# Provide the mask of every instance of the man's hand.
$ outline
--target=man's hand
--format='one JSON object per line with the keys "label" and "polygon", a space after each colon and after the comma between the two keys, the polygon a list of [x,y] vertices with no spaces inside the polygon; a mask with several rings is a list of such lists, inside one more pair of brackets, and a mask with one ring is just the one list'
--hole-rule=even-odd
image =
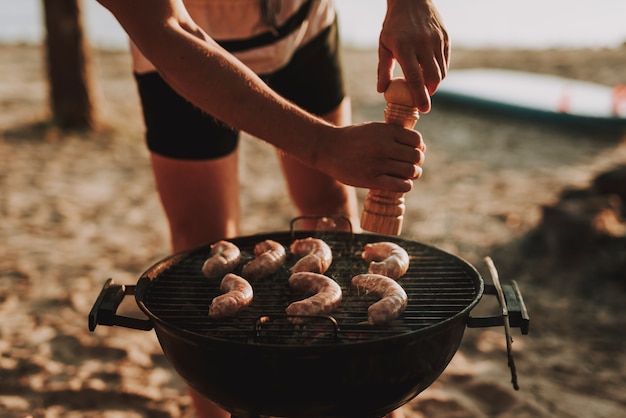
{"label": "man's hand", "polygon": [[450,55],[450,45],[449,38],[438,12],[431,0],[388,0],[387,12],[380,35],[377,91],[381,92],[385,91],[393,75],[394,60],[398,62],[407,81],[415,104],[421,113],[427,113],[431,107],[430,97],[435,91],[447,73]]}
{"label": "man's hand", "polygon": [[332,132],[326,132],[318,141],[317,155],[311,165],[346,184],[358,187],[385,190],[406,193],[412,189],[413,181],[421,176],[422,172],[421,166],[424,161],[425,146],[421,134],[417,131],[405,129],[399,126],[376,122],[331,128]]}

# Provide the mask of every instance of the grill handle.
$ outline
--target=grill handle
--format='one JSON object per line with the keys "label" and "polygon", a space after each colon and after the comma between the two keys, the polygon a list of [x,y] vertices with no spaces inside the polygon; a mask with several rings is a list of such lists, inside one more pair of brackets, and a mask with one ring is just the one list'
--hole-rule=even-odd
{"label": "grill handle", "polygon": [[[508,322],[511,327],[515,327],[520,329],[523,335],[527,335],[529,331],[529,316],[517,283],[514,279],[511,284],[501,285],[504,301],[504,306],[501,305],[503,309],[506,309],[508,316]],[[507,316],[502,315],[497,316],[481,317],[468,317],[467,328],[484,328],[489,327],[504,326],[506,321]],[[496,295],[499,299],[499,293],[496,286],[492,284],[485,284],[484,294],[489,295]]]}
{"label": "grill handle", "polygon": [[105,283],[101,291],[88,316],[88,323],[89,329],[92,333],[97,325],[118,326],[140,330],[148,331],[153,328],[153,324],[151,320],[121,316],[116,313],[119,306],[126,295],[134,295],[136,286],[132,285],[116,285],[110,277]]}
{"label": "grill handle", "polygon": [[528,334],[529,320],[528,313],[522,297],[516,282],[512,280],[512,285],[508,285],[502,286],[495,265],[490,257],[486,257],[485,261],[492,277],[493,285],[485,285],[484,294],[496,294],[501,310],[501,315],[496,317],[476,318],[469,317],[467,325],[469,328],[476,327],[504,326],[506,340],[508,363],[511,373],[511,382],[515,390],[519,390],[515,363],[513,358],[512,345],[513,341],[510,332],[511,326],[519,327],[523,335]]}
{"label": "grill handle", "polygon": [[313,230],[318,232],[333,231],[349,232],[352,236],[353,232],[353,227],[349,217],[342,215],[333,215],[331,216],[301,216],[293,218],[290,223],[290,233],[293,239],[295,237],[295,233],[300,230],[299,223],[311,225],[314,221],[315,226]]}

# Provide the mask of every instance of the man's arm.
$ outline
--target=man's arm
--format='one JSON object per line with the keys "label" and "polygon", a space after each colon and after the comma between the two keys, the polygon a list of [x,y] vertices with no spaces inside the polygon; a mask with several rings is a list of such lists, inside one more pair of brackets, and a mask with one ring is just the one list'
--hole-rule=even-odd
{"label": "man's arm", "polygon": [[384,92],[392,76],[394,60],[398,62],[408,83],[415,104],[421,112],[427,113],[430,109],[430,95],[434,94],[439,84],[446,75],[448,69],[450,56],[450,41],[442,20],[432,0],[387,0],[387,10],[380,36],[379,51],[378,82],[377,88],[379,92]]}
{"label": "man's arm", "polygon": [[305,164],[322,171],[349,185],[405,192],[411,189],[413,180],[421,171],[419,166],[423,160],[423,143],[419,133],[376,123],[337,128],[318,117],[308,113],[276,94],[249,69],[215,42],[193,22],[180,0],[98,0],[111,11],[140,50],[155,66],[161,75],[177,92],[203,110],[226,123],[262,139],[299,159]]}

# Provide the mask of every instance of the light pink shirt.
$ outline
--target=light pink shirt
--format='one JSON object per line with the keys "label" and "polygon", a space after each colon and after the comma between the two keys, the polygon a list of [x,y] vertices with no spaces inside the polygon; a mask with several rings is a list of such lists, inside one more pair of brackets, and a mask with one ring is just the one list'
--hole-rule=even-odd
{"label": "light pink shirt", "polygon": [[[272,27],[262,22],[260,1],[266,1],[272,10],[276,10],[275,21],[277,26],[281,25],[298,10],[305,0],[182,0],[190,15],[198,25],[202,28],[214,39],[222,41],[237,39],[246,39],[270,31]],[[258,74],[264,74],[272,72],[286,65],[295,51],[314,37],[333,22],[335,15],[333,0],[314,0],[307,20],[296,30],[284,38],[273,44],[250,50],[233,53],[237,58]],[[155,71],[155,68],[139,51],[131,41],[131,53],[134,71],[140,73]]]}

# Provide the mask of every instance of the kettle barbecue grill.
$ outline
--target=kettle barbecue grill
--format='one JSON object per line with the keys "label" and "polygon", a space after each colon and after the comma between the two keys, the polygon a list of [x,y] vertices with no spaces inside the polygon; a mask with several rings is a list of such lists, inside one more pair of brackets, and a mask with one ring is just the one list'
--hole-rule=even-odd
{"label": "kettle barbecue grill", "polygon": [[[207,316],[210,301],[220,294],[220,280],[209,280],[202,275],[201,266],[210,254],[210,245],[174,254],[156,263],[141,275],[136,285],[117,285],[107,280],[89,315],[89,327],[92,332],[99,325],[120,326],[142,330],[153,329],[170,364],[191,387],[237,417],[380,417],[410,401],[439,377],[459,347],[465,328],[504,326],[513,384],[517,390],[517,380],[511,350],[510,327],[518,327],[524,335],[528,333],[529,317],[517,284],[500,285],[493,263],[488,259],[493,285],[486,285],[477,270],[465,260],[429,245],[396,237],[331,230],[297,231],[294,227],[297,217],[288,230],[228,239],[240,248],[242,255],[240,267],[254,257],[253,248],[259,242],[270,238],[287,247],[293,240],[313,236],[324,240],[333,250],[333,262],[326,275],[338,282],[344,292],[341,304],[331,316],[306,317],[302,324],[294,324],[284,312],[288,304],[307,295],[293,294],[288,285],[289,267],[297,261],[291,254],[277,273],[261,282],[253,282],[254,301],[234,317],[216,320]],[[367,271],[367,263],[360,257],[365,243],[390,241],[401,245],[410,256],[410,269],[398,281],[408,294],[408,306],[399,318],[384,326],[367,325],[367,308],[375,299],[356,293],[350,286],[351,277]],[[485,293],[498,297],[502,312],[494,317],[476,318],[469,314]],[[134,295],[137,305],[147,318],[141,319],[116,315],[117,308],[126,295]]]}

